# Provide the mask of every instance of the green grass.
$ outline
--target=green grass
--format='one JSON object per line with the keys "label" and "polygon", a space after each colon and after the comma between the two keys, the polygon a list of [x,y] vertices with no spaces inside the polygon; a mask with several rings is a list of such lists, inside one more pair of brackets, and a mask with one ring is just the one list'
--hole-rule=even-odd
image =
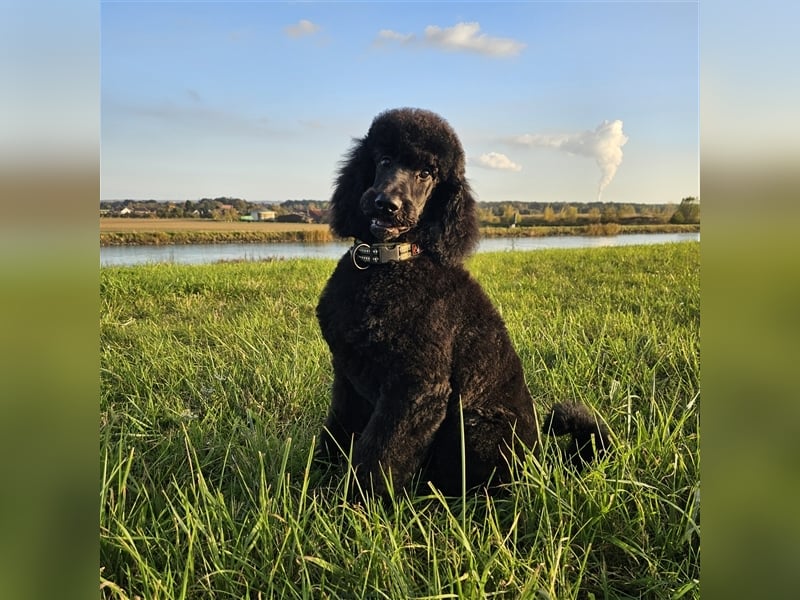
{"label": "green grass", "polygon": [[596,407],[618,440],[616,453],[579,475],[559,464],[555,441],[545,443],[543,458],[521,461],[507,495],[493,499],[474,497],[447,501],[436,495],[394,499],[390,504],[346,502],[349,478],[322,480],[309,464],[314,441],[325,415],[331,378],[329,354],[316,325],[313,308],[334,262],[309,260],[186,266],[161,265],[101,269],[100,586],[104,598],[555,598],[699,598],[699,243],[477,255],[468,264],[501,311],[524,364],[527,381],[539,407],[572,398]]}

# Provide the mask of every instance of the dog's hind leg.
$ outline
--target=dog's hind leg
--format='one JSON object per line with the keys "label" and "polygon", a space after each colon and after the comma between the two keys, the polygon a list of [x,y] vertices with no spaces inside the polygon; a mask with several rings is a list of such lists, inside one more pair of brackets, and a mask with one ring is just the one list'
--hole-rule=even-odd
{"label": "dog's hind leg", "polygon": [[450,416],[443,424],[432,447],[423,477],[422,485],[429,481],[446,496],[460,496],[464,490],[469,491],[483,486],[490,491],[496,490],[498,485],[509,481],[511,474],[510,462],[515,454],[530,450],[514,435],[513,416],[499,413],[493,415],[465,412],[462,419],[458,414]]}

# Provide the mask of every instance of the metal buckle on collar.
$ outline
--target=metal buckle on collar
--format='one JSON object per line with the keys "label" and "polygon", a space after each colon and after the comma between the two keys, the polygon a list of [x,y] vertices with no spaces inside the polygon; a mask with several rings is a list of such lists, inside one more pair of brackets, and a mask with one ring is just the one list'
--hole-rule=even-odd
{"label": "metal buckle on collar", "polygon": [[[365,243],[355,243],[353,247],[350,250],[351,259],[355,267],[360,270],[365,270],[369,268],[371,260],[371,249],[369,245]],[[360,259],[369,261],[366,266],[361,266],[358,261]]]}
{"label": "metal buckle on collar", "polygon": [[353,245],[350,250],[351,259],[355,267],[359,270],[366,270],[371,266],[377,264],[384,264],[390,262],[397,262],[409,259],[421,253],[421,251],[418,245],[409,243],[381,244],[375,244],[371,245],[355,240]]}

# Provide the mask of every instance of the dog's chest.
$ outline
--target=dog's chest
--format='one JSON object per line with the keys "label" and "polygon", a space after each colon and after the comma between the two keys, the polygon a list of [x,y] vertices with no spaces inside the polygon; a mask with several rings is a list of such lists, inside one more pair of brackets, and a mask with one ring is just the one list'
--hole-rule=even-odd
{"label": "dog's chest", "polygon": [[366,357],[379,350],[382,356],[396,348],[402,348],[409,342],[408,338],[423,328],[435,300],[431,289],[416,272],[410,276],[406,269],[389,266],[365,272],[354,272],[350,269],[340,267],[334,273],[319,301],[318,316],[322,332],[332,351],[364,353]]}

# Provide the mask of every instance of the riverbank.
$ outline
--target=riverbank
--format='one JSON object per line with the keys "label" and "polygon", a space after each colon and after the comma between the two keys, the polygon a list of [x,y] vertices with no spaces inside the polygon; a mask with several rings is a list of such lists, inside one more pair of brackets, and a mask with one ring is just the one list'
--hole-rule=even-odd
{"label": "riverbank", "polygon": [[[336,241],[327,224],[252,222],[228,222],[193,219],[136,219],[100,218],[100,246],[159,245],[217,244],[316,242],[320,243]],[[501,237],[513,237],[517,238],[559,236],[605,236],[623,234],[666,233],[688,233],[699,232],[700,225],[622,225],[611,223],[573,226],[497,227],[481,227],[481,236],[486,238]]]}

